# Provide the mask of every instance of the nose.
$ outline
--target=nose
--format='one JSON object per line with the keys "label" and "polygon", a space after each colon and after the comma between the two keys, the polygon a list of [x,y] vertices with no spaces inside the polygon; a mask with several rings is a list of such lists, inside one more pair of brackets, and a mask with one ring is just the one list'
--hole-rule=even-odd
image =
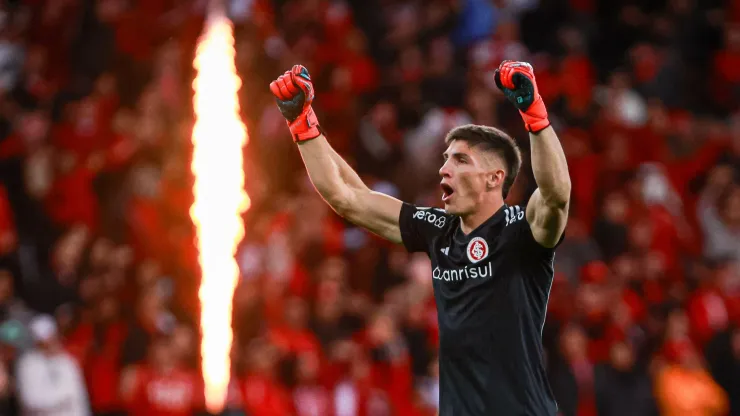
{"label": "nose", "polygon": [[449,161],[449,159],[445,161],[445,162],[442,166],[439,171],[440,176],[444,178],[447,178],[451,176],[450,173],[450,169],[448,165]]}

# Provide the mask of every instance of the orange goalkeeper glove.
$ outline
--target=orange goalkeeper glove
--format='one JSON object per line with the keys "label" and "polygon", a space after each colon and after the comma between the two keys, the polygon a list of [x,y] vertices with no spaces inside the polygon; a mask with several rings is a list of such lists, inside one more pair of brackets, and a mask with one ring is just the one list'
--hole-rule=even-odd
{"label": "orange goalkeeper glove", "polygon": [[494,79],[497,86],[504,94],[518,109],[523,119],[526,129],[530,132],[535,133],[544,129],[550,125],[546,108],[542,98],[539,94],[532,66],[528,63],[507,60],[502,62],[494,74]]}
{"label": "orange goalkeeper glove", "polygon": [[270,84],[270,91],[275,95],[278,108],[286,119],[294,142],[300,142],[313,139],[322,134],[317,118],[311,105],[314,98],[314,88],[308,71],[303,65],[295,65],[291,70],[286,72]]}

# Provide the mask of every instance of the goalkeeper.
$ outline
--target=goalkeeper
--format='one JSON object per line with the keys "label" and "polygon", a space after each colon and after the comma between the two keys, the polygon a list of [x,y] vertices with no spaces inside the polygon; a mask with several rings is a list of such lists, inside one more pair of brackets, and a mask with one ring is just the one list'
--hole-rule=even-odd
{"label": "goalkeeper", "polygon": [[526,206],[509,205],[504,202],[521,165],[521,156],[513,139],[494,127],[471,125],[458,127],[449,132],[445,140],[444,163],[439,170],[441,199],[445,209],[419,207],[370,190],[351,167],[332,149],[322,131],[312,107],[314,89],[307,69],[297,65],[269,85],[300,152],[312,183],[324,199],[340,216],[390,241],[404,245],[409,252],[425,252],[431,259],[433,284],[439,322],[440,416],[555,415],[558,410],[543,367],[541,332],[544,324],[550,288],[553,280],[553,264],[556,247],[561,243],[567,219],[571,185],[564,153],[555,132],[549,123],[547,110],[538,90],[532,66],[524,62],[504,61],[494,73],[496,85],[519,110],[529,135],[534,176],[538,186]]}

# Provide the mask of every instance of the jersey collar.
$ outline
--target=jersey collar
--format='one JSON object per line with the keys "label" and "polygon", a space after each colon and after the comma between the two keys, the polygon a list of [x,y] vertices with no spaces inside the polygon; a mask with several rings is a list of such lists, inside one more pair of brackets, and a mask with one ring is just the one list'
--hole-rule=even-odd
{"label": "jersey collar", "polygon": [[456,239],[461,239],[466,240],[470,238],[476,234],[479,230],[487,226],[493,227],[497,226],[504,221],[506,214],[505,215],[506,210],[509,206],[505,202],[494,214],[482,223],[468,234],[467,235],[462,232],[461,223],[460,219],[458,217],[458,226],[456,232]]}

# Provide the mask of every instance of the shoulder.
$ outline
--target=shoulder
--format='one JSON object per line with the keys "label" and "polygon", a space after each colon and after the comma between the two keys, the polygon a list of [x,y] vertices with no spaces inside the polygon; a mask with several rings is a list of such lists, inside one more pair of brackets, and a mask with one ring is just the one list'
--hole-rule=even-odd
{"label": "shoulder", "polygon": [[407,203],[403,203],[401,210],[399,221],[399,225],[403,243],[409,252],[415,252],[428,251],[431,244],[437,239],[447,233],[447,231],[453,228],[457,217],[448,213],[444,210],[439,208],[418,206]]}
{"label": "shoulder", "polygon": [[505,206],[503,212],[503,225],[501,235],[507,240],[518,240],[531,233],[528,221],[525,213],[526,207],[518,205]]}
{"label": "shoulder", "polygon": [[401,211],[407,210],[407,215],[414,221],[425,227],[433,227],[439,229],[445,228],[454,216],[439,208],[431,207],[421,207],[405,203]]}
{"label": "shoulder", "polygon": [[530,223],[526,215],[527,206],[523,205],[511,205],[504,208],[504,225],[502,235],[507,241],[515,242],[524,248],[550,253],[562,242],[563,236],[556,247],[550,248],[544,247],[535,240]]}
{"label": "shoulder", "polygon": [[[529,225],[527,221],[526,214],[526,206],[514,205],[504,207],[504,215],[505,227],[511,226],[515,224],[523,224]],[[517,228],[516,226],[511,229]]]}

